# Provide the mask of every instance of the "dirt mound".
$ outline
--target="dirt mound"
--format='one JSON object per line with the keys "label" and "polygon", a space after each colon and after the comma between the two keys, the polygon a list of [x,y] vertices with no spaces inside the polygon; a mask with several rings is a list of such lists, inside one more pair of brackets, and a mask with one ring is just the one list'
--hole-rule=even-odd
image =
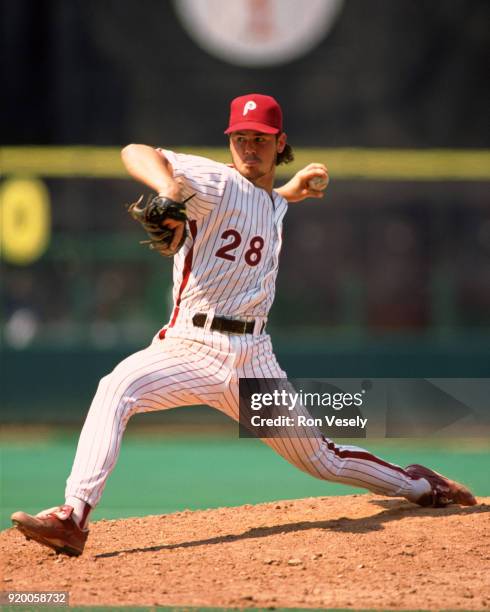
{"label": "dirt mound", "polygon": [[300,607],[404,609],[490,609],[490,498],[480,499],[480,505],[470,508],[422,509],[407,502],[370,495],[353,495],[340,497],[314,498],[202,511],[186,511],[168,515],[93,523],[84,556],[77,558],[59,556],[33,542],[27,542],[17,530],[10,529],[0,533],[0,544],[4,561],[3,591],[69,590],[70,605],[143,606]]}

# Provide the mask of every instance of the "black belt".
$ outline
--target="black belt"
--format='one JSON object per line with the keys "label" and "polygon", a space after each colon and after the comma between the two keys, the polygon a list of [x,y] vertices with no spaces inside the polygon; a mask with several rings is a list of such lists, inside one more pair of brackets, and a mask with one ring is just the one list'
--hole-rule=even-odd
{"label": "black belt", "polygon": [[[224,317],[214,316],[210,326],[210,329],[214,331],[224,332],[234,334],[253,334],[255,326],[255,321],[244,321],[233,319],[229,319]],[[207,319],[207,314],[203,313],[197,313],[192,318],[193,325],[201,328],[205,327]]]}

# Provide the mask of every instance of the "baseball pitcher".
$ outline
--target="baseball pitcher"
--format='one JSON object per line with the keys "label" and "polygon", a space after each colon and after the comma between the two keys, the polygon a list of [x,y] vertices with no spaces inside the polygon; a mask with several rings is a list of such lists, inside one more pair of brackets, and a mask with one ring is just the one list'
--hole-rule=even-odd
{"label": "baseball pitcher", "polygon": [[[126,424],[131,415],[186,405],[207,404],[238,420],[238,383],[240,378],[287,378],[275,357],[267,328],[267,319],[274,297],[282,239],[282,223],[289,204],[310,197],[321,198],[328,183],[327,169],[321,164],[309,164],[281,188],[273,189],[276,166],[292,160],[293,154],[283,127],[283,113],[277,101],[268,95],[248,94],[232,100],[227,133],[232,164],[226,165],[206,158],[135,144],[123,148],[122,159],[130,175],[158,194],[147,202],[139,201],[130,206],[130,213],[146,230],[148,245],[162,255],[174,257],[173,278],[173,310],[169,320],[146,348],[126,358],[100,382],[82,430],[70,476],[67,481],[64,504],[31,516],[23,512],[14,512],[12,521],[24,535],[63,554],[81,555],[87,539],[90,512],[99,502],[108,478],[117,461]],[[417,464],[403,468],[383,460],[362,449],[340,445],[312,430],[280,438],[267,438],[263,441],[290,463],[317,478],[363,488],[383,495],[403,497],[422,506],[444,506],[451,503],[474,505],[476,500],[467,488]]]}

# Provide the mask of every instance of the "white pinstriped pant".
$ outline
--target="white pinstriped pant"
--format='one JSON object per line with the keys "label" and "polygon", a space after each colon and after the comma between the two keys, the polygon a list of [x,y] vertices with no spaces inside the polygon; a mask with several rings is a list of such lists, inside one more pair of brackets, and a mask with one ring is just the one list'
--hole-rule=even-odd
{"label": "white pinstriped pant", "polygon": [[[238,378],[286,378],[286,374],[276,362],[269,335],[232,335],[191,327],[185,320],[167,331],[165,339],[161,341],[157,336],[149,347],[126,358],[107,376],[101,379],[81,433],[73,466],[66,487],[66,497],[74,496],[95,507],[100,499],[108,477],[115,466],[127,422],[133,414],[166,409],[186,405],[206,404],[222,411],[238,421]],[[380,494],[416,498],[415,484],[401,467],[386,462],[357,447],[338,445],[322,436],[321,432],[313,435],[310,428],[309,437],[269,438],[262,440],[288,461],[303,471],[317,478],[365,488]]]}

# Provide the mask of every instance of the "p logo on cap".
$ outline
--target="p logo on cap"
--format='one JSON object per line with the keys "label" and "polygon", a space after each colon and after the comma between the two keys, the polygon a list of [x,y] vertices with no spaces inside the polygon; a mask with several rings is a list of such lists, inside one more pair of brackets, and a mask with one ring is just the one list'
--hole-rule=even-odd
{"label": "p logo on cap", "polygon": [[243,116],[247,115],[247,114],[249,110],[253,110],[257,108],[257,105],[255,101],[251,100],[250,100],[245,103],[243,111]]}
{"label": "p logo on cap", "polygon": [[231,103],[229,125],[224,134],[229,134],[234,131],[249,130],[271,134],[277,134],[283,131],[282,125],[283,121],[281,108],[279,104],[273,97],[261,94],[249,94],[235,98]]}

